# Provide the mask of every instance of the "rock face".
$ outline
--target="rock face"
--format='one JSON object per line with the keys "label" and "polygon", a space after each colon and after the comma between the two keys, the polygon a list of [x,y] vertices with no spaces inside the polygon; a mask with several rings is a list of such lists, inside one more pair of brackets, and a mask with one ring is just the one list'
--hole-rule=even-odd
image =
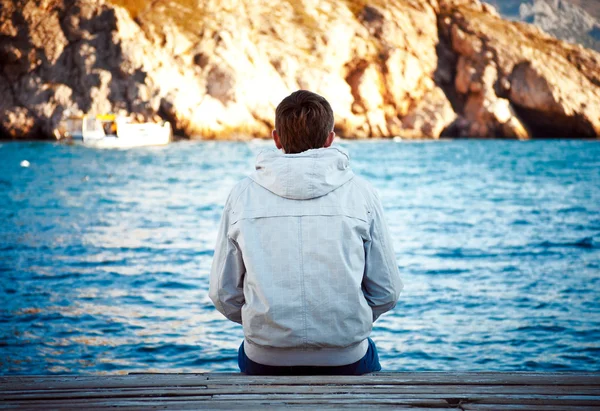
{"label": "rock face", "polygon": [[57,138],[60,120],[69,113],[133,112],[141,119],[160,117],[170,120],[180,134],[201,138],[229,138],[268,137],[274,124],[274,109],[281,99],[295,89],[309,89],[326,97],[334,107],[337,134],[355,138],[400,136],[411,138],[438,138],[442,136],[527,138],[532,137],[596,137],[600,135],[600,56],[594,52],[553,39],[530,26],[503,21],[492,8],[475,0],[398,0],[393,2],[354,0],[311,0],[256,3],[249,0],[205,0],[200,10],[193,0],[157,1],[47,0],[9,0],[0,10],[0,138]]}
{"label": "rock face", "polygon": [[439,15],[441,46],[450,50],[445,52],[446,61],[439,64],[455,67],[455,75],[440,79],[460,117],[445,131],[446,135],[488,137],[599,137],[600,130],[600,55],[595,52],[557,40],[529,25],[502,21],[484,6],[478,8],[473,2],[456,1],[446,3]]}
{"label": "rock face", "polygon": [[147,74],[140,66],[135,64],[123,50],[123,32],[119,26],[118,14],[125,11],[90,2],[59,2],[46,0],[39,2],[17,1],[4,3],[0,11],[0,113],[0,133],[9,138],[51,138],[59,136],[57,128],[62,117],[69,111],[75,114],[85,112],[104,112],[121,109],[150,116],[159,109],[153,100],[152,90],[146,83]]}
{"label": "rock face", "polygon": [[536,25],[546,32],[560,39],[600,51],[600,4],[599,0],[483,0],[498,8],[501,15],[513,20],[518,20]]}

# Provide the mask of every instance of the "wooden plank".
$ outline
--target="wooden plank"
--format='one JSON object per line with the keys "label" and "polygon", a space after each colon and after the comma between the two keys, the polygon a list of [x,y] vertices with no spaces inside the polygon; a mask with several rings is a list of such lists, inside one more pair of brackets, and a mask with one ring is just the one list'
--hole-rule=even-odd
{"label": "wooden plank", "polygon": [[[75,398],[44,399],[43,402],[55,401],[70,402],[74,400],[93,401],[113,401],[117,402],[121,400],[142,401],[159,401],[163,402],[189,400],[205,402],[210,400],[240,402],[246,401],[257,402],[284,402],[288,403],[323,402],[334,402],[347,403],[352,401],[363,403],[390,402],[402,403],[406,401],[445,402],[449,404],[483,403],[488,404],[535,404],[558,405],[600,406],[600,396],[562,395],[523,395],[519,396],[498,394],[483,394],[479,396],[461,396],[449,397],[443,394],[414,394],[392,395],[387,394],[367,395],[360,393],[316,394],[295,394],[220,394],[209,396],[187,396],[183,395],[164,397],[155,397],[151,396],[145,397],[88,397],[83,399]],[[21,403],[28,402],[42,402],[37,400],[11,399]]]}
{"label": "wooden plank", "polygon": [[545,405],[537,404],[533,405],[529,404],[462,404],[461,409],[465,411],[597,411],[600,409],[596,406],[581,406],[569,405],[567,409],[564,405],[559,406],[555,405]]}
{"label": "wooden plank", "polygon": [[[259,403],[247,403],[217,402],[203,403],[182,401],[180,402],[153,404],[139,403],[125,404],[121,403],[117,405],[112,403],[103,405],[90,404],[86,403],[50,405],[38,404],[31,406],[29,404],[3,408],[0,404],[0,409],[11,409],[20,410],[24,408],[34,410],[79,410],[84,409],[88,411],[111,409],[117,408],[120,411],[139,411],[140,409],[183,410],[251,410],[267,408],[270,410],[310,409],[321,410],[339,409],[350,410],[370,410],[391,409],[396,410],[400,407],[396,404],[298,404],[272,403],[267,404]],[[435,404],[429,404],[423,408],[412,404],[403,404],[401,409],[413,411],[430,411],[456,409],[445,404],[433,405]],[[587,411],[589,410],[576,408],[573,411]]]}
{"label": "wooden plank", "polygon": [[0,377],[0,392],[4,390],[25,389],[29,390],[58,388],[62,389],[69,388],[108,388],[131,387],[151,387],[164,385],[177,386],[200,386],[209,378],[202,374],[137,374],[135,375],[105,375],[83,376],[8,376]]}
{"label": "wooden plank", "polygon": [[288,377],[266,376],[246,376],[239,374],[224,376],[217,374],[205,374],[209,382],[215,382],[232,384],[236,383],[253,384],[271,384],[280,382],[285,384],[316,385],[341,383],[365,385],[392,384],[420,384],[453,385],[457,384],[466,385],[526,385],[530,384],[545,385],[600,385],[600,373],[579,374],[553,373],[544,374],[532,373],[409,373],[390,373],[386,374],[376,374],[368,376],[300,376]]}
{"label": "wooden plank", "polygon": [[28,376],[0,377],[0,408],[7,409],[29,408],[34,409],[87,409],[101,408],[145,409],[150,408],[173,409],[252,409],[256,408],[285,409],[296,407],[303,408],[381,408],[392,407],[438,409],[461,408],[465,410],[538,410],[545,411],[566,410],[587,411],[591,409],[600,410],[600,373],[380,373],[358,377],[338,376],[319,376],[259,377],[236,374],[138,374],[122,376]]}
{"label": "wooden plank", "polygon": [[344,401],[349,400],[359,400],[368,402],[378,400],[417,400],[422,399],[426,400],[437,399],[457,403],[473,403],[471,402],[494,404],[533,404],[566,405],[570,404],[579,405],[590,405],[600,406],[600,397],[596,396],[562,395],[528,395],[518,396],[498,394],[488,394],[469,397],[465,396],[461,396],[450,398],[446,395],[442,394],[418,394],[388,395],[382,394],[377,396],[373,395],[366,396],[361,393],[355,394],[344,394],[322,394],[318,395],[308,394],[235,394],[213,395],[213,399],[222,401],[227,400],[235,401],[254,400],[284,401],[289,402],[311,400],[319,401],[324,400]]}
{"label": "wooden plank", "polygon": [[[259,403],[232,404],[231,402],[214,402],[197,404],[197,402],[178,402],[155,405],[142,404],[126,405],[120,403],[117,407],[113,404],[102,406],[91,406],[85,403],[61,405],[54,408],[41,404],[33,406],[26,405],[28,409],[52,410],[76,409],[84,409],[88,411],[103,410],[116,407],[120,411],[137,411],[151,407],[155,409],[190,410],[198,410],[200,406],[204,410],[251,410],[259,408],[267,408],[271,410],[310,409],[327,410],[331,409],[362,410],[398,409],[398,404],[312,404],[283,404],[271,403],[267,405]],[[566,410],[564,406],[530,405],[504,405],[500,404],[488,405],[478,405],[472,404],[464,405],[459,408],[442,404],[423,407],[411,405],[403,405],[402,409],[413,411],[459,410],[472,411],[598,411],[598,407],[580,406],[570,406]],[[16,406],[8,409],[23,409]]]}
{"label": "wooden plank", "polygon": [[10,403],[14,406],[28,408],[34,406],[45,407],[46,409],[70,407],[84,409],[104,407],[137,407],[144,410],[150,407],[177,407],[184,404],[194,404],[199,408],[205,409],[215,404],[227,404],[231,407],[239,405],[247,409],[254,409],[269,406],[286,405],[290,404],[303,405],[337,404],[360,405],[389,405],[414,406],[430,408],[449,408],[448,402],[437,399],[406,399],[402,398],[390,399],[376,399],[354,398],[341,400],[326,398],[295,399],[277,400],[257,399],[252,401],[224,400],[206,401],[187,398],[179,399],[167,399],[139,398],[137,399],[122,399],[112,400],[102,399],[69,401],[69,402],[50,400],[43,402],[34,402],[22,401]]}
{"label": "wooden plank", "polygon": [[[258,409],[279,410],[286,410],[295,409],[304,410],[308,409],[321,410],[335,410],[339,409],[360,411],[365,410],[380,410],[380,409],[420,411],[457,410],[453,407],[443,406],[438,407],[433,405],[425,407],[421,407],[410,405],[384,404],[317,404],[310,405],[304,404],[252,404],[246,405],[226,403],[214,402],[209,405],[196,403],[192,402],[182,402],[184,403],[172,404],[149,405],[141,404],[125,405],[121,404],[117,406],[110,405],[100,406],[90,406],[85,404],[50,407],[41,405],[32,407],[27,406],[26,409],[37,410],[45,410],[49,411],[56,410],[79,410],[84,409],[88,411],[112,409],[116,409],[120,411],[138,411],[147,409],[162,410],[246,410],[246,411]],[[3,408],[0,404],[0,409],[15,410],[22,410],[22,407]],[[579,411],[581,408],[575,408],[574,411]],[[588,409],[581,409],[581,411],[588,411]],[[564,408],[560,411],[565,411]]]}
{"label": "wooden plank", "polygon": [[572,394],[600,396],[600,387],[586,386],[558,386],[536,385],[518,386],[450,385],[439,386],[433,385],[392,385],[388,386],[382,385],[374,386],[344,385],[299,386],[273,385],[206,385],[204,393],[219,394],[226,392],[235,393],[264,393],[273,392],[284,393],[288,392],[313,393],[344,392],[360,392],[366,394],[398,394],[421,393],[443,393],[452,394],[461,393],[467,395],[473,395],[489,393],[504,394],[545,394],[549,395],[560,394]]}
{"label": "wooden plank", "polygon": [[491,404],[477,404],[463,403],[451,404],[445,401],[432,399],[374,398],[290,398],[286,399],[268,399],[252,401],[242,401],[232,400],[228,401],[216,399],[212,401],[198,401],[194,399],[171,400],[161,399],[131,399],[68,401],[70,402],[59,401],[37,402],[33,403],[24,401],[14,402],[7,404],[14,408],[20,408],[29,409],[35,407],[48,409],[57,408],[62,409],[67,407],[84,409],[106,407],[138,407],[143,410],[152,407],[175,407],[184,404],[196,404],[196,407],[204,409],[211,407],[215,403],[223,404],[227,403],[232,407],[238,405],[248,409],[263,408],[270,406],[285,405],[303,405],[307,406],[341,404],[360,406],[379,405],[409,406],[437,408],[487,409],[516,408],[520,407],[524,408],[537,409],[542,406],[548,407],[553,406],[559,409],[570,410],[576,407],[585,407],[599,409],[598,405],[565,403],[541,403],[533,402],[522,404],[496,402]]}
{"label": "wooden plank", "polygon": [[263,376],[247,376],[240,374],[137,374],[121,376],[58,376],[0,377],[0,390],[13,390],[24,389],[31,390],[55,388],[59,389],[86,387],[95,388],[143,387],[168,386],[200,386],[208,382],[213,384],[248,385],[284,384],[289,385],[323,385],[332,384],[363,385],[457,385],[562,385],[585,386],[600,386],[600,373],[444,373],[424,372],[422,373],[380,373],[364,376],[289,376],[285,377]]}
{"label": "wooden plank", "polygon": [[421,394],[434,393],[448,395],[460,395],[469,396],[483,394],[506,394],[519,395],[542,394],[550,395],[557,394],[571,394],[600,396],[600,387],[580,386],[520,386],[446,385],[442,386],[428,385],[392,385],[388,386],[334,385],[309,386],[287,385],[211,385],[195,387],[158,387],[126,388],[100,388],[57,389],[26,391],[20,390],[1,392],[0,399],[9,400],[13,399],[80,398],[104,396],[104,397],[145,396],[211,395],[220,394],[282,394],[291,393],[320,394],[345,392],[349,393],[359,392],[365,395],[386,394]]}
{"label": "wooden plank", "polygon": [[221,383],[268,384],[278,383],[306,385],[316,385],[341,383],[365,385],[392,384],[420,384],[453,385],[457,384],[466,385],[528,385],[532,384],[541,385],[600,385],[600,373],[432,373],[424,372],[422,373],[381,373],[364,376],[299,376],[289,377],[267,376],[246,376],[239,374],[235,374],[227,376],[216,374],[205,374],[209,382],[213,383],[217,382]]}

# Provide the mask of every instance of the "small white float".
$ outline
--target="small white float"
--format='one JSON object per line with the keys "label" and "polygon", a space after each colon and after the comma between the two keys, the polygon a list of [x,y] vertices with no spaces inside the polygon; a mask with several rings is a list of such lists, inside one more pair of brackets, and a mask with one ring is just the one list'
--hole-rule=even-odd
{"label": "small white float", "polygon": [[168,121],[157,123],[136,123],[127,117],[110,114],[92,116],[88,115],[71,117],[66,119],[66,126],[64,137],[75,143],[98,148],[127,148],[147,146],[164,145],[168,144],[172,138],[172,128]]}

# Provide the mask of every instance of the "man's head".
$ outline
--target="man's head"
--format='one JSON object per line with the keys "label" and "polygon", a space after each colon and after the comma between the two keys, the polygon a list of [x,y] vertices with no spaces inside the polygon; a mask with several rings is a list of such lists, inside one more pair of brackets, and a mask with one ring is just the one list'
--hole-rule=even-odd
{"label": "man's head", "polygon": [[293,93],[281,101],[276,110],[275,130],[273,130],[273,136],[277,148],[283,148],[286,154],[293,154],[316,148],[329,147],[335,135],[333,131],[334,123],[333,111],[326,99],[314,93],[302,89]]}

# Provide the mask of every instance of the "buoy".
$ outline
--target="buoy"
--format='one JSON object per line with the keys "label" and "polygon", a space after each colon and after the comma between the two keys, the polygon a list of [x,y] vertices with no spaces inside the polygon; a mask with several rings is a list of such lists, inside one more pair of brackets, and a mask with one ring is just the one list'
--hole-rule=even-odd
{"label": "buoy", "polygon": [[26,160],[24,160],[20,162],[20,166],[26,168],[30,166],[30,162]]}

